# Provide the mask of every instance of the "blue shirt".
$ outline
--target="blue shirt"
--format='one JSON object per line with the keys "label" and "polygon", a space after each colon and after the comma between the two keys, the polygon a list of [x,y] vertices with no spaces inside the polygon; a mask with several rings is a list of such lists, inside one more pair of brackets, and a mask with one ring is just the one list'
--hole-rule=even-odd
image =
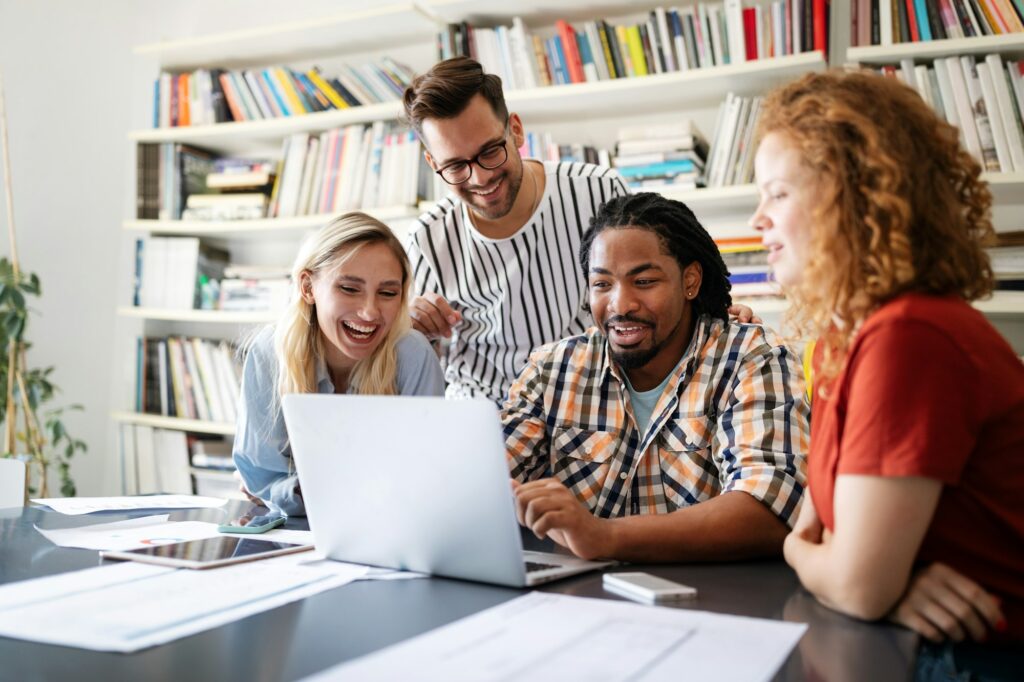
{"label": "blue shirt", "polygon": [[674,369],[667,374],[665,378],[656,388],[641,392],[635,390],[624,371],[623,374],[624,380],[630,399],[630,404],[639,434],[645,434],[652,414],[662,394],[675,373]]}
{"label": "blue shirt", "polygon": [[[240,405],[233,448],[233,460],[248,490],[254,495],[289,515],[301,515],[305,513],[279,398],[276,394],[277,361],[274,353],[272,328],[267,328],[257,336],[250,348],[244,364]],[[399,395],[444,396],[445,385],[437,354],[423,335],[412,329],[397,343],[397,391]],[[320,358],[316,368],[317,394],[333,394],[335,389],[325,362]]]}

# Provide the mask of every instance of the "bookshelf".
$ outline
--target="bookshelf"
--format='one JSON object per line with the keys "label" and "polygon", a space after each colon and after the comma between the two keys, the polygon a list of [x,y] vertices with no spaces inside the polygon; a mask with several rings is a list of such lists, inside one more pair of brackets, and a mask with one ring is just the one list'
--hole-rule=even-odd
{"label": "bookshelf", "polygon": [[[500,2],[493,0],[427,0],[329,15],[142,45],[134,49],[135,58],[152,64],[154,78],[159,70],[181,71],[209,67],[244,68],[335,59],[373,58],[390,53],[422,73],[436,58],[436,34],[445,24],[465,21],[482,26],[508,25],[513,17],[522,17],[529,29],[548,34],[556,18],[576,22],[602,16],[615,19],[643,14],[660,3],[623,0],[594,4],[587,0]],[[823,71],[829,63],[821,51],[634,78],[506,91],[509,108],[521,115],[528,130],[555,128],[561,140],[611,147],[617,125],[693,117],[711,141],[717,107],[728,92],[751,96],[809,71]],[[319,133],[344,126],[399,120],[401,103],[393,101],[305,115],[187,127],[138,128],[128,132],[128,143],[186,143],[226,154],[278,153],[283,139],[295,133]],[[120,229],[127,240],[140,235],[195,237],[234,249],[255,260],[289,262],[299,236],[325,223],[327,215],[237,221],[123,220]],[[199,327],[204,335],[237,340],[244,327],[271,322],[272,314],[144,308],[121,305],[117,314],[137,326],[137,335],[174,333]],[[665,194],[688,204],[716,237],[752,234],[747,222],[759,199],[755,185],[745,185],[693,190],[664,189]],[[959,40],[847,50],[848,59],[867,63],[896,62],[905,57],[924,58],[932,54],[982,54],[992,50],[1024,55],[1024,36],[1002,36],[992,39]],[[125,408],[112,414],[113,423],[231,437],[234,424],[137,413]],[[998,202],[1024,203],[1024,174],[995,174],[987,177]],[[1024,296],[1001,293],[978,307],[988,314],[1000,316],[1024,314]],[[368,211],[400,232],[417,216],[422,206],[392,206]],[[833,55],[845,46],[850,20],[843,3],[834,6],[831,30]],[[743,301],[775,325],[787,306],[785,299],[755,299]],[[139,92],[135,96],[152,100],[152,92]]]}

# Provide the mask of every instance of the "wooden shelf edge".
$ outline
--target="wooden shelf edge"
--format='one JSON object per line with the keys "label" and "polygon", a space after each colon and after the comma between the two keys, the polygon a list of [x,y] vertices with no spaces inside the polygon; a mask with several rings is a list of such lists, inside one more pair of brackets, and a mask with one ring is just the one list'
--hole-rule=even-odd
{"label": "wooden shelf edge", "polygon": [[119,423],[151,426],[156,428],[222,435],[233,435],[235,430],[234,424],[182,418],[123,411],[112,411],[111,416],[113,420]]}
{"label": "wooden shelf edge", "polygon": [[[226,221],[129,219],[122,222],[122,228],[131,231],[140,231],[165,234],[200,235],[224,235],[280,231],[316,229],[346,211],[339,211],[338,213],[310,215],[282,218],[272,218]],[[352,209],[362,211],[384,222],[391,220],[407,220],[417,218],[421,211],[417,206],[394,206],[369,209]]]}

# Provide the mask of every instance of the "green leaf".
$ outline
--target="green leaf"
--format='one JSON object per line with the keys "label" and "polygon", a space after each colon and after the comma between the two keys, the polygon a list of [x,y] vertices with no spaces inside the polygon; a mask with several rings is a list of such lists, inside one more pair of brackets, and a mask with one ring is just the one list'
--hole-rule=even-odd
{"label": "green leaf", "polygon": [[23,294],[16,288],[8,288],[7,291],[9,297],[16,308],[23,311],[26,307],[26,302]]}

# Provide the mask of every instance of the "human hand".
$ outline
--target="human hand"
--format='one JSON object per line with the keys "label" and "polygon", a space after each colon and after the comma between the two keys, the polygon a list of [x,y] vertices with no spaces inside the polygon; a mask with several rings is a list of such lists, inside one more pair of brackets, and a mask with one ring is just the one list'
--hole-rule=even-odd
{"label": "human hand", "polygon": [[607,543],[607,522],[593,516],[564,484],[553,478],[546,478],[522,484],[512,481],[515,497],[517,518],[520,524],[532,531],[539,538],[549,537],[555,542],[567,548],[580,558],[588,560],[608,556]]}
{"label": "human hand", "polygon": [[731,318],[735,318],[738,322],[742,323],[763,324],[763,320],[759,317],[755,316],[751,308],[745,305],[739,304],[734,304],[726,310]]}
{"label": "human hand", "polygon": [[890,620],[917,632],[931,641],[940,642],[949,639],[958,642],[968,638],[978,642],[986,639],[990,627],[1003,632],[1007,626],[997,599],[972,580],[943,564],[936,562],[920,570],[912,576],[909,588],[890,615]]}
{"label": "human hand", "polygon": [[239,482],[239,488],[240,492],[251,502],[256,505],[265,506],[265,503],[259,498],[253,495],[247,488],[244,482]]}
{"label": "human hand", "polygon": [[453,309],[446,299],[435,293],[429,293],[412,299],[409,308],[409,312],[412,319],[414,329],[418,330],[430,339],[451,336],[452,327],[463,319],[461,314]]}

